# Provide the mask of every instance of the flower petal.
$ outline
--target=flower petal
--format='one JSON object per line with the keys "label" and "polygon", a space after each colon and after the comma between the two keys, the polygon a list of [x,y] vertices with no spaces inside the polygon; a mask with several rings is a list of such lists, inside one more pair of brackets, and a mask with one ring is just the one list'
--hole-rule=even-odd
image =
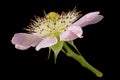
{"label": "flower petal", "polygon": [[36,51],[38,51],[42,48],[50,47],[51,46],[57,43],[57,41],[56,37],[52,35],[52,36],[47,37],[42,40],[36,47]]}
{"label": "flower petal", "polygon": [[68,41],[73,40],[79,37],[72,32],[68,30],[64,32],[60,35],[60,40],[63,41]]}
{"label": "flower petal", "polygon": [[39,43],[42,39],[41,38],[37,36],[32,34],[22,33],[16,33],[13,37],[11,41],[13,45],[14,44],[15,44],[17,49],[21,49],[21,51],[23,47],[24,47],[23,51],[25,48],[28,48],[32,46],[33,47],[35,47],[38,43],[39,45]]}
{"label": "flower petal", "polygon": [[88,25],[97,23],[98,22],[103,19],[103,16],[98,14],[101,12],[97,11],[95,12],[91,12],[87,14],[81,18],[71,25],[72,26],[78,26],[83,27]]}
{"label": "flower petal", "polygon": [[60,40],[63,41],[68,41],[73,40],[79,37],[80,38],[82,38],[82,34],[83,32],[81,28],[82,27],[76,26],[72,26],[68,27],[68,29],[60,35]]}
{"label": "flower petal", "polygon": [[95,24],[102,20],[103,18],[103,16],[101,15],[96,16],[93,20],[89,21],[88,25],[89,24]]}
{"label": "flower petal", "polygon": [[21,50],[25,50],[31,47],[29,46],[25,46],[19,45],[15,45],[15,48]]}
{"label": "flower petal", "polygon": [[72,32],[80,38],[82,38],[82,36],[83,32],[81,27],[77,26],[71,26],[67,29]]}

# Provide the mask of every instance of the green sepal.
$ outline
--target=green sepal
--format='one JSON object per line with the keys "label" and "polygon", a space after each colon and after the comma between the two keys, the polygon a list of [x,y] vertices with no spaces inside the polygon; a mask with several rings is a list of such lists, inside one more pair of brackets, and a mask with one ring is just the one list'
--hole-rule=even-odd
{"label": "green sepal", "polygon": [[52,46],[51,45],[51,49],[52,49],[54,53],[54,58],[56,64],[56,60],[59,53],[62,49],[63,45],[64,42],[62,41],[58,41],[57,44],[56,44]]}
{"label": "green sepal", "polygon": [[55,32],[54,33],[54,34],[58,41],[57,44],[54,45],[50,47],[53,51],[54,53],[54,61],[56,64],[56,60],[59,53],[62,49],[63,45],[64,42],[62,41],[60,41],[59,33]]}
{"label": "green sepal", "polygon": [[73,41],[68,41],[68,42],[77,52],[78,53],[81,55],[81,54],[75,45]]}
{"label": "green sepal", "polygon": [[50,57],[51,52],[51,48],[49,48],[48,58],[47,59],[51,58]]}

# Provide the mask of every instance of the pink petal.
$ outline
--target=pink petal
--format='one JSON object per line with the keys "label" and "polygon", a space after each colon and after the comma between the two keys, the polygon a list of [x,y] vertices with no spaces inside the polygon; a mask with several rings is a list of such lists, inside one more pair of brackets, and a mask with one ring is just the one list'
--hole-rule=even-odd
{"label": "pink petal", "polygon": [[97,11],[95,12],[91,12],[87,14],[74,23],[70,26],[78,26],[83,27],[88,25],[97,23],[98,22],[103,19],[103,16],[98,14],[101,13]]}
{"label": "pink petal", "polygon": [[11,41],[13,45],[14,44],[18,46],[15,47],[18,49],[22,49],[20,50],[24,49],[23,50],[28,48],[32,46],[33,47],[35,47],[38,43],[39,45],[39,43],[42,39],[41,38],[37,36],[32,34],[22,33],[16,33],[13,37]]}
{"label": "pink petal", "polygon": [[71,26],[67,29],[72,32],[80,38],[82,38],[82,36],[83,32],[81,27],[77,26]]}
{"label": "pink petal", "polygon": [[60,40],[63,41],[68,41],[73,40],[79,37],[80,38],[82,38],[82,34],[83,32],[81,28],[82,27],[76,26],[70,26],[67,30],[60,35]]}
{"label": "pink petal", "polygon": [[73,40],[79,37],[72,32],[68,30],[64,32],[60,35],[60,40],[63,41],[68,41]]}
{"label": "pink petal", "polygon": [[31,47],[29,46],[25,46],[19,45],[15,45],[15,48],[21,50],[25,50]]}
{"label": "pink petal", "polygon": [[93,20],[89,21],[88,25],[89,24],[95,24],[99,22],[103,19],[103,16],[101,15],[96,16]]}
{"label": "pink petal", "polygon": [[52,36],[47,37],[42,40],[36,47],[36,51],[38,51],[42,48],[50,47],[51,46],[57,43],[57,41],[56,37],[52,35]]}

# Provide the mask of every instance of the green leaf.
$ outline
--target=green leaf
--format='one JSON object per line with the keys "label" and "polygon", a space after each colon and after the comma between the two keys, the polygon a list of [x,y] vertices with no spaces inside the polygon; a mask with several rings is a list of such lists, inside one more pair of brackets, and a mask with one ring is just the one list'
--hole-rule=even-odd
{"label": "green leaf", "polygon": [[54,53],[55,62],[56,64],[56,60],[59,53],[62,49],[63,45],[64,42],[62,41],[58,41],[57,44],[56,44],[52,46],[51,45],[51,49],[52,49]]}

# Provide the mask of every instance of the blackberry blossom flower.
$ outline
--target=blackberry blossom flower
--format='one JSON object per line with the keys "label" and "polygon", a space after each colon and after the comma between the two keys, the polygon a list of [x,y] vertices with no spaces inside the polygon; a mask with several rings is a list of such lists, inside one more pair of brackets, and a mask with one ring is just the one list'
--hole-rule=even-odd
{"label": "blackberry blossom flower", "polygon": [[[103,16],[99,14],[101,13],[99,11],[91,12],[83,16],[79,13],[81,12],[77,12],[76,9],[71,10],[73,11],[66,12],[68,13],[63,12],[60,14],[59,14],[55,12],[51,12],[47,14],[45,14],[45,17],[43,17],[35,16],[35,20],[32,20],[30,24],[26,30],[29,32],[27,33],[15,33],[11,41],[15,46],[15,48],[21,50],[25,50],[31,47],[35,47],[36,51],[38,51],[43,48],[49,47],[49,52],[53,51],[55,55],[55,63],[56,61],[57,56],[61,50],[62,51],[68,56],[71,57],[80,63],[81,63],[82,66],[88,69],[98,76],[98,77],[102,77],[103,74],[98,70],[92,66],[86,61],[72,41],[78,38],[83,38],[82,33],[83,35],[83,31],[82,28],[88,25],[97,23],[103,19]],[[71,50],[67,44],[69,44],[74,47],[78,54],[77,54]]]}

